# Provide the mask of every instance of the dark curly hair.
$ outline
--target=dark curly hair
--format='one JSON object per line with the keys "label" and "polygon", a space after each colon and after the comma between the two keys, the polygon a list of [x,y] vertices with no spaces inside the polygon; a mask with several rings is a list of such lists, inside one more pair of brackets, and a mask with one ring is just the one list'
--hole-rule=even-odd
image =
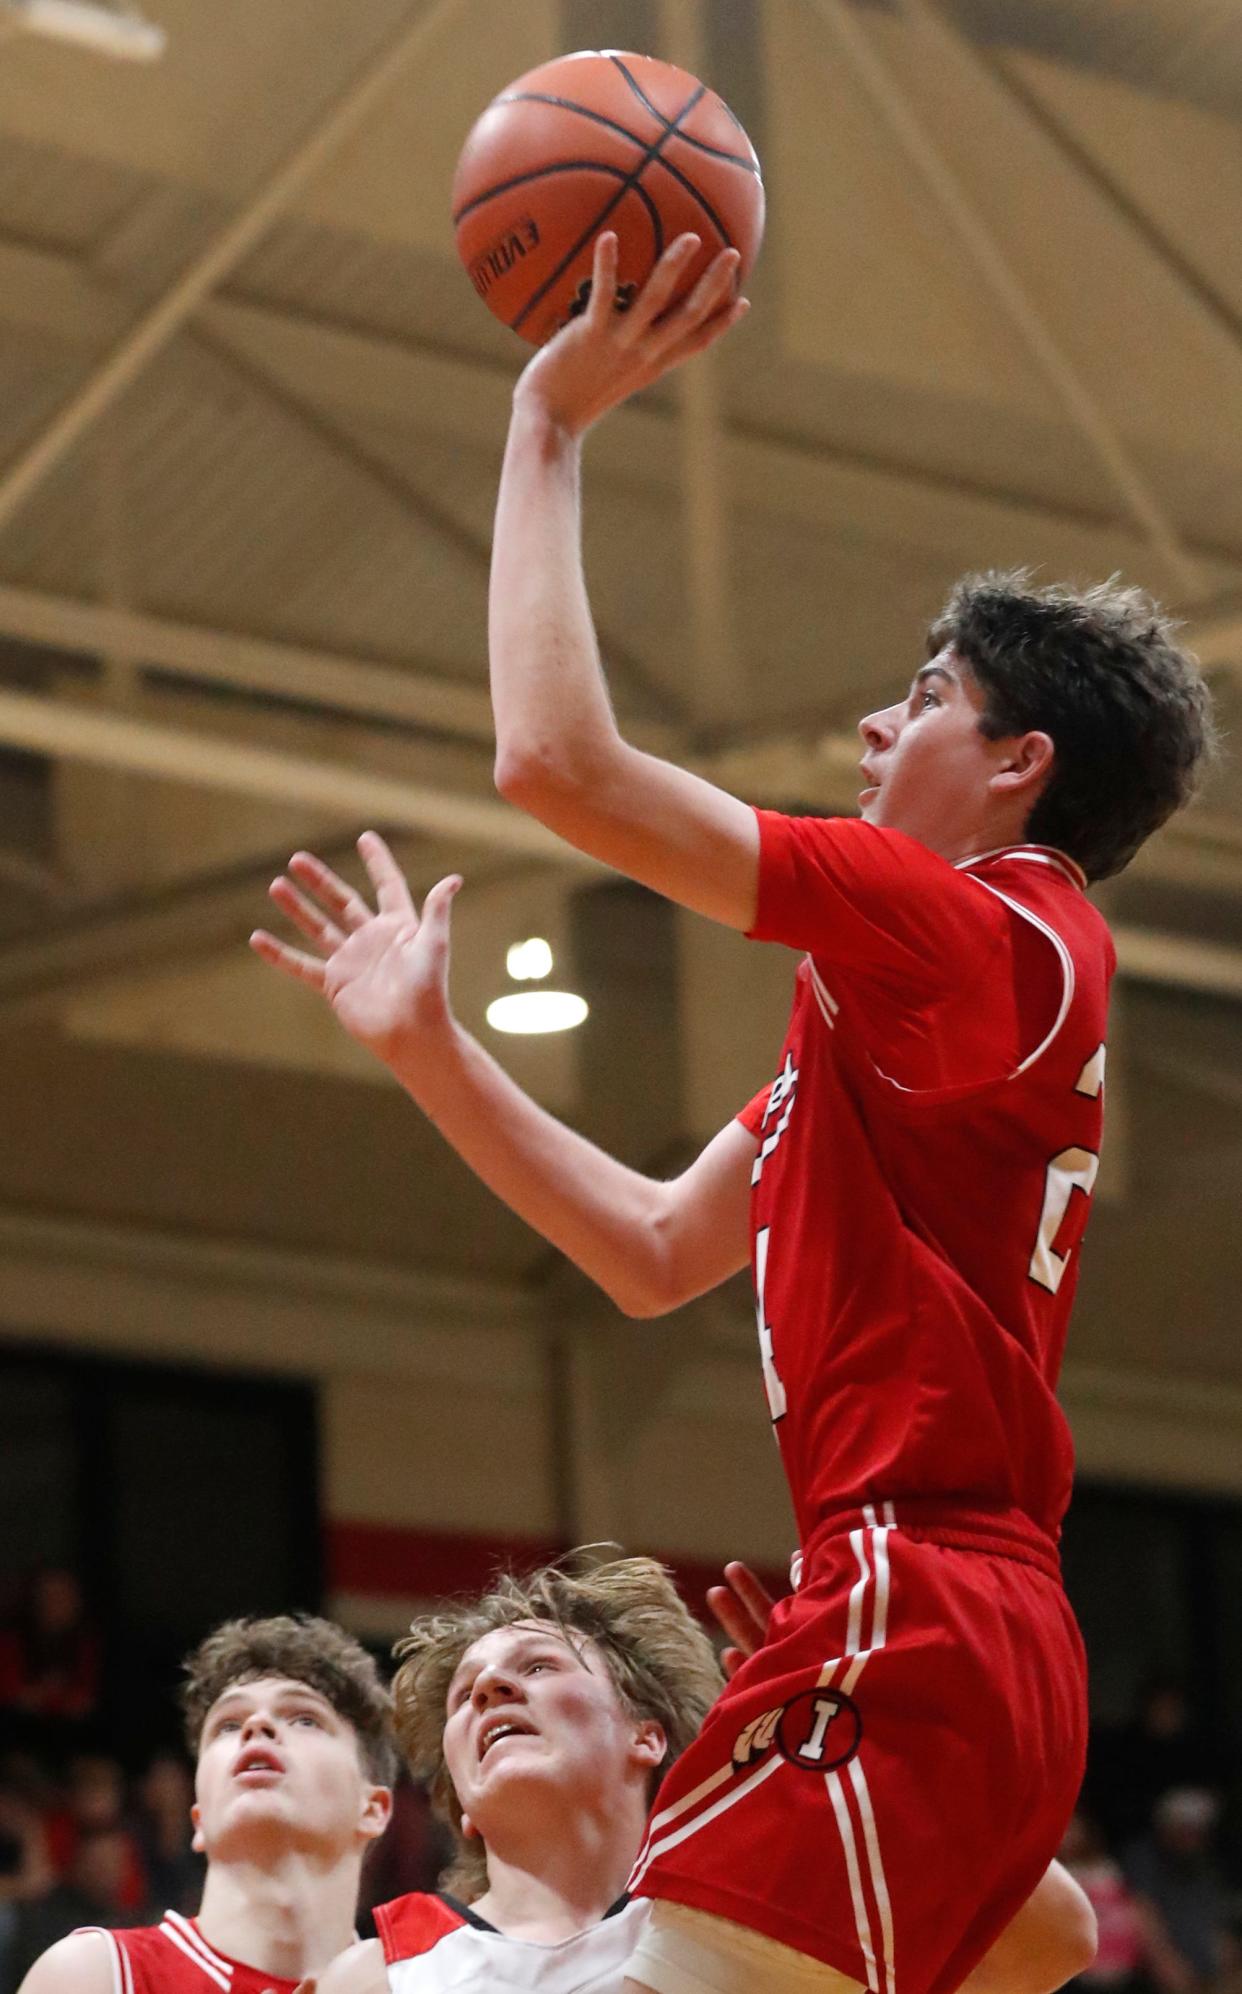
{"label": "dark curly hair", "polygon": [[1056,749],[1051,775],[1033,808],[1024,835],[1068,853],[1093,881],[1119,873],[1150,834],[1190,799],[1217,749],[1210,695],[1196,660],[1174,642],[1176,627],[1146,593],[1113,580],[1077,590],[1065,585],[1036,586],[1028,570],[974,574],[957,581],[927,636],[930,656],[947,647],[966,662],[986,697],[981,729],[990,739],[1037,730],[1048,733]]}
{"label": "dark curly hair", "polygon": [[592,1549],[587,1548],[529,1575],[502,1574],[481,1598],[447,1604],[416,1619],[394,1653],[401,1663],[393,1682],[397,1734],[414,1775],[427,1781],[435,1810],[451,1826],[457,1845],[456,1857],[442,1881],[443,1888],[470,1901],[487,1888],[486,1854],[480,1843],[461,1836],[461,1813],[442,1748],[448,1690],[463,1655],[485,1634],[520,1622],[541,1621],[553,1624],[576,1648],[585,1639],[596,1644],[623,1705],[636,1716],[656,1720],[664,1731],[668,1749],[650,1784],[652,1794],[666,1770],[694,1738],[724,1682],[709,1638],[680,1598],[667,1569],[649,1558],[620,1558],[592,1564]]}
{"label": "dark curly hair", "polygon": [[362,1763],[376,1784],[392,1785],[397,1768],[393,1739],[391,1701],[373,1658],[354,1638],[330,1621],[306,1615],[231,1620],[214,1629],[186,1659],[180,1694],[187,1741],[192,1756],[197,1757],[206,1716],[219,1697],[235,1685],[270,1677],[301,1682],[316,1691],[356,1732]]}

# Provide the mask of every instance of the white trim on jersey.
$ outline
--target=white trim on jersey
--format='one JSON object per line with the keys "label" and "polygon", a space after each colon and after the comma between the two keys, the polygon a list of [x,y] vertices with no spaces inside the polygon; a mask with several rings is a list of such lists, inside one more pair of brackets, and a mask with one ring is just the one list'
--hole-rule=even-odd
{"label": "white trim on jersey", "polygon": [[1072,957],[1064,942],[1054,929],[1031,910],[999,889],[980,878],[976,883],[999,899],[1031,924],[1052,942],[1060,960],[1063,980],[1062,1001],[1052,1028],[1038,1047],[1019,1064],[1011,1077],[1017,1077],[1030,1069],[1054,1042],[1068,1014],[1075,992],[1075,971]]}
{"label": "white trim on jersey", "polygon": [[1084,871],[1069,855],[1051,847],[1023,845],[995,848],[954,862],[954,868],[962,870],[1003,857],[1044,865],[1059,871],[1081,891],[1085,891],[1088,883]]}
{"label": "white trim on jersey", "polygon": [[81,1932],[101,1936],[106,1944],[111,1971],[113,1994],[133,1994],[132,1974],[127,1956],[113,1931],[104,1927],[82,1927]]}
{"label": "white trim on jersey", "polygon": [[231,1970],[204,1957],[170,1921],[175,1914],[169,1913],[159,1928],[161,1933],[209,1978],[227,1994],[231,1986]]}
{"label": "white trim on jersey", "polygon": [[174,1928],[208,1962],[231,1979],[233,1971],[233,1963],[215,1952],[192,1921],[176,1910],[167,1910],[164,1915],[163,1924]]}
{"label": "white trim on jersey", "polygon": [[813,992],[819,1009],[829,1029],[835,1029],[835,1020],[839,1010],[839,1004],[827,989],[812,958],[808,955],[806,959],[809,969]]}

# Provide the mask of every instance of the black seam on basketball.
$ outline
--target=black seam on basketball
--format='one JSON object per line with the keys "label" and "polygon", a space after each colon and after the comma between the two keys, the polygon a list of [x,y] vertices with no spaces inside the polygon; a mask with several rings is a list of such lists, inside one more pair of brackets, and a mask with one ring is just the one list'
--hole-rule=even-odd
{"label": "black seam on basketball", "polygon": [[648,112],[662,124],[668,123],[666,117],[656,106],[618,55],[610,52],[609,60],[619,72],[632,92]]}
{"label": "black seam on basketball", "polygon": [[636,189],[643,173],[652,160],[659,157],[670,136],[675,134],[682,120],[691,112],[706,93],[706,85],[699,84],[671,124],[645,150],[645,155],[627,177],[624,183],[565,255],[558,266],[528,300],[516,318],[509,322],[512,329],[518,330],[530,313],[543,299],[606,221],[632,187]]}
{"label": "black seam on basketball", "polygon": [[[453,218],[455,225],[467,215],[494,198],[517,187],[529,184],[551,175],[573,171],[593,171],[621,181],[627,178],[624,169],[593,159],[579,159],[553,163],[499,184],[479,195]],[[663,221],[655,202],[641,185],[635,184],[633,190],[643,202],[652,223],[656,257],[662,256],[664,245]]]}
{"label": "black seam on basketball", "polygon": [[[761,168],[753,158],[734,154],[684,132],[678,133],[684,143],[721,160],[737,165],[761,179]],[[633,93],[653,117],[667,127],[668,120],[646,93],[622,60],[616,54],[610,54],[609,59],[618,70]],[[747,136],[740,120],[723,99],[716,98],[743,137]]]}
{"label": "black seam on basketball", "polygon": [[[506,103],[525,102],[541,103],[578,114],[625,137],[641,149],[645,149],[649,141],[620,122],[574,101],[549,93],[515,92],[504,95],[499,101]],[[761,170],[755,161],[714,146],[679,129],[676,134],[681,142],[714,158],[734,165],[760,179]],[[669,129],[668,121],[661,113],[653,111],[663,128]]]}
{"label": "black seam on basketball", "polygon": [[554,174],[590,169],[620,180],[627,178],[625,169],[590,158],[579,158],[548,164],[495,184],[477,195],[452,217],[454,227],[481,206],[504,193]]}
{"label": "black seam on basketball", "polygon": [[695,183],[668,159],[666,155],[661,154],[651,163],[673,176],[695,200],[715,229],[724,247],[729,248],[736,247],[726,227]]}

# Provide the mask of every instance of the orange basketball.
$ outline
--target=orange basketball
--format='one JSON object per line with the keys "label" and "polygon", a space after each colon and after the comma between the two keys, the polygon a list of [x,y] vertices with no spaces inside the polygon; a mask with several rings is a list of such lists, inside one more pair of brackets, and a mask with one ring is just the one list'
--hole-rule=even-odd
{"label": "orange basketball", "polygon": [[455,175],[451,201],[458,251],[477,291],[494,314],[533,344],[540,344],[584,308],[589,296],[594,239],[607,228],[619,238],[618,304],[628,305],[661,254],[679,234],[692,230],[702,237],[702,250],[689,267],[683,294],[724,246],[740,251],[739,281],[744,283],[759,251],[764,221],[764,194],[759,161],[742,126],[721,98],[686,72],[654,58],[613,51],[584,51],[547,64],[514,81],[482,114],[467,138]]}

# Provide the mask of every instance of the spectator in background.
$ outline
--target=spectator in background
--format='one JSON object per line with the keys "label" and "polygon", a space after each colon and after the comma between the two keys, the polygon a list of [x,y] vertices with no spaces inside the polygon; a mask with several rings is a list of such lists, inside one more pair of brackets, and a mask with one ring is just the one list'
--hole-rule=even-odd
{"label": "spectator in background", "polygon": [[130,1856],[129,1838],[121,1826],[103,1823],[81,1831],[68,1875],[38,1897],[20,1906],[1,1994],[13,1994],[32,1964],[46,1949],[80,1927],[116,1928],[140,1924],[148,1914],[145,1904],[126,1904]]}
{"label": "spectator in background", "polygon": [[1111,1845],[1121,1848],[1144,1830],[1161,1795],[1180,1787],[1213,1787],[1224,1775],[1219,1748],[1204,1737],[1182,1681],[1168,1674],[1152,1674],[1144,1684],[1131,1716],[1121,1725],[1102,1727],[1092,1735],[1088,1758],[1088,1785],[1093,1811]]}
{"label": "spectator in background", "polygon": [[1096,1918],[1098,1936],[1095,1962],[1078,1975],[1074,1984],[1094,1994],[1144,1994],[1151,1984],[1146,1972],[1148,1946],[1146,1918],[1118,1863],[1108,1854],[1094,1821],[1080,1810],[1071,1818],[1058,1857],[1087,1897]]}
{"label": "spectator in background", "polygon": [[83,1728],[97,1711],[100,1681],[99,1640],[86,1615],[80,1585],[71,1571],[46,1567],[34,1573],[15,1622],[0,1634],[0,1704],[15,1738],[58,1756],[82,1740]]}
{"label": "spectator in background", "polygon": [[126,1790],[123,1769],[115,1759],[96,1753],[75,1758],[69,1768],[62,1805],[47,1820],[48,1845],[53,1867],[61,1877],[71,1872],[80,1840],[105,1828],[115,1832],[125,1853],[120,1901],[123,1909],[133,1910],[149,1902],[150,1894],[139,1841],[126,1822]]}
{"label": "spectator in background", "polygon": [[154,1755],[137,1785],[137,1808],[133,1824],[150,1900],[191,1917],[199,1907],[205,1873],[205,1858],[194,1849],[191,1810],[194,1798],[193,1776],[184,1758],[173,1750],[165,1750]]}
{"label": "spectator in background", "polygon": [[1145,1920],[1149,1973],[1162,1994],[1204,1994],[1235,1961],[1236,1949],[1229,1933],[1227,1897],[1213,1859],[1212,1841],[1217,1814],[1216,1798],[1204,1788],[1178,1787],[1163,1795],[1154,1808],[1151,1833],[1131,1845],[1124,1859],[1125,1870]]}

